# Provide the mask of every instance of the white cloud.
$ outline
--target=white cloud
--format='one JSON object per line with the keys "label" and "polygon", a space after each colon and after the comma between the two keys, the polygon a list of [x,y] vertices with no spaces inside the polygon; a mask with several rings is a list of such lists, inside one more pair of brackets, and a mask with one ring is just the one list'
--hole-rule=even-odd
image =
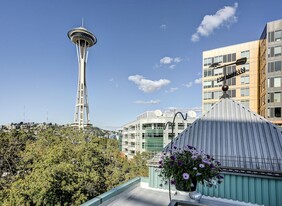
{"label": "white cloud", "polygon": [[174,87],[173,88],[169,88],[171,89],[164,91],[167,93],[171,93],[176,91],[180,88]]}
{"label": "white cloud", "polygon": [[179,63],[183,60],[179,57],[175,57],[177,58],[174,58],[174,62],[177,63]]}
{"label": "white cloud", "polygon": [[160,100],[148,100],[150,101],[136,100],[138,101],[134,101],[134,103],[139,104],[159,104],[160,102]]}
{"label": "white cloud", "polygon": [[174,59],[170,57],[165,57],[161,59],[160,60],[160,64],[171,64],[172,63]]}
{"label": "white cloud", "polygon": [[143,76],[139,75],[133,75],[135,76],[130,76],[129,75],[128,80],[132,81],[137,85],[139,89],[146,93],[150,93],[156,91],[169,84],[170,82],[171,81],[166,79],[162,79],[155,81],[149,80],[144,78]]}
{"label": "white cloud", "polygon": [[194,82],[196,84],[201,84],[202,82],[202,78],[197,78],[199,79],[195,79]]}
{"label": "white cloud", "polygon": [[167,25],[163,24],[159,27],[164,31],[166,31],[167,27]]}
{"label": "white cloud", "polygon": [[238,3],[235,3],[233,7],[231,6],[225,6],[224,8],[217,11],[216,14],[212,15],[206,15],[203,19],[200,25],[197,29],[197,32],[192,35],[191,40],[191,41],[195,42],[200,40],[200,36],[204,36],[206,37],[210,35],[213,31],[223,25],[230,25],[233,23],[237,22],[237,18],[235,15],[238,5]]}
{"label": "white cloud", "polygon": [[176,65],[182,61],[184,60],[179,57],[171,58],[173,57],[162,57],[164,58],[160,59],[160,63],[159,67],[162,65],[170,65],[168,66],[170,69],[174,69],[176,66]]}
{"label": "white cloud", "polygon": [[188,88],[192,87],[193,83],[194,82],[190,82],[184,85]]}

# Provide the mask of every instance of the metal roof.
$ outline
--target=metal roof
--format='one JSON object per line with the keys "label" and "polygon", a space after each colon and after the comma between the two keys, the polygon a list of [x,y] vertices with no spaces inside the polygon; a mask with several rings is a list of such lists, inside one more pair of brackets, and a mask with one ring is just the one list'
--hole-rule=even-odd
{"label": "metal roof", "polygon": [[[228,98],[224,98],[218,102],[205,114],[191,125],[173,140],[172,144],[176,145],[179,148],[184,149],[186,145],[191,145],[207,154],[211,155],[216,159],[220,161],[223,167],[234,168],[243,168],[248,170],[263,171],[269,171],[282,173],[282,129],[273,124],[259,115],[251,111],[240,103]],[[168,152],[171,147],[169,143],[163,151]]]}

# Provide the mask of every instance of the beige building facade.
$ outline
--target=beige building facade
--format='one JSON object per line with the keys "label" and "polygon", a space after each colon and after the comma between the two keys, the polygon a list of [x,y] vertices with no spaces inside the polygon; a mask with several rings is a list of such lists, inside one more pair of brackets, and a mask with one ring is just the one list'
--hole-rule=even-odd
{"label": "beige building facade", "polygon": [[[222,88],[223,82],[217,82],[217,78],[222,77],[224,73],[224,69],[226,69],[226,74],[230,74],[233,72],[242,68],[245,68],[245,72],[235,77],[226,80],[229,89],[227,93],[230,97],[235,99],[241,102],[246,106],[252,110],[258,113],[259,111],[259,77],[258,73],[259,71],[258,67],[259,61],[259,41],[254,41],[206,51],[203,52],[203,75],[202,82],[203,80],[202,99],[202,106],[203,112],[208,111],[221,97],[223,93]],[[233,65],[218,69],[210,66],[214,63],[218,63],[221,65],[228,64],[234,62],[238,59],[242,58],[247,56],[247,62],[243,65]]]}
{"label": "beige building facade", "polygon": [[222,82],[217,83],[217,78],[223,76],[224,72],[224,68],[210,67],[215,63],[222,65],[229,64],[243,57],[247,57],[247,61],[246,64],[237,66],[235,65],[225,67],[227,75],[244,67],[246,72],[237,76],[227,80],[227,84],[229,87],[228,93],[230,97],[235,99],[241,102],[253,111],[259,114],[275,124],[282,126],[282,20],[277,20],[266,24],[262,32],[260,39],[256,41],[247,42],[215,49],[203,52],[203,71],[202,108],[203,113],[209,110],[218,100],[222,95]]}

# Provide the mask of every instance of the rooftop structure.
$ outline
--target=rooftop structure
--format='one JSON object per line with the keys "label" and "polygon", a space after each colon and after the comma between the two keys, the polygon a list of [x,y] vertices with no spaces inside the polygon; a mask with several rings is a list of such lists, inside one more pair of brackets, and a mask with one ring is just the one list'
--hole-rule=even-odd
{"label": "rooftop structure", "polygon": [[75,110],[74,121],[73,126],[76,127],[80,128],[80,129],[91,125],[90,122],[89,115],[89,111],[88,96],[86,80],[86,66],[88,54],[88,48],[96,44],[97,40],[95,36],[85,28],[83,27],[79,27],[73,29],[68,32],[68,36],[71,41],[76,45],[78,62],[79,67],[78,68],[78,81],[77,94]]}

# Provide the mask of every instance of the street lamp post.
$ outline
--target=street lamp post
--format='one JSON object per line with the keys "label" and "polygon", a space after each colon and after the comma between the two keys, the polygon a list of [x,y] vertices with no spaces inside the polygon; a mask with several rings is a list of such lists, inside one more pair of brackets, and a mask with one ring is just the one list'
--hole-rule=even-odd
{"label": "street lamp post", "polygon": [[210,65],[210,69],[212,66],[214,69],[223,68],[223,76],[218,78],[217,79],[217,83],[223,81],[223,85],[222,87],[223,93],[222,98],[228,97],[228,96],[227,92],[229,87],[226,84],[226,80],[233,77],[241,74],[245,72],[245,68],[242,68],[233,72],[230,74],[226,74],[226,68],[227,66],[236,65],[242,65],[246,63],[247,62],[247,58],[246,57],[238,59],[234,62],[228,64],[222,65],[221,65],[218,63],[214,63]]}

